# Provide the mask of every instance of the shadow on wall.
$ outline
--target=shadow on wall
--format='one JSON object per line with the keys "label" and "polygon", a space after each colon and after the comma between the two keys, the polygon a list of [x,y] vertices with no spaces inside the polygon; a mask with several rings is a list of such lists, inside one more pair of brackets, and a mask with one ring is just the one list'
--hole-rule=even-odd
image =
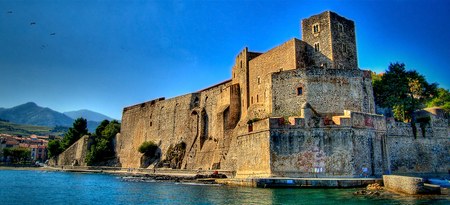
{"label": "shadow on wall", "polygon": [[151,155],[143,154],[140,159],[140,168],[146,168],[153,164],[155,164],[155,167],[161,160],[161,150],[158,146],[155,151],[153,155]]}

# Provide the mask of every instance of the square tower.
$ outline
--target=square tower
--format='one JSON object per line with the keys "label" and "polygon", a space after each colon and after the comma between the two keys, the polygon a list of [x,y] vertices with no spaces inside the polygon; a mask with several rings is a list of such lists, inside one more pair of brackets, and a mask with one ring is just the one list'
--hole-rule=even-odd
{"label": "square tower", "polygon": [[358,67],[357,61],[356,42],[355,27],[354,22],[338,15],[335,13],[330,11],[326,11],[322,13],[302,20],[302,40],[308,44],[308,51],[309,55],[313,61],[315,66],[334,69],[357,69]]}

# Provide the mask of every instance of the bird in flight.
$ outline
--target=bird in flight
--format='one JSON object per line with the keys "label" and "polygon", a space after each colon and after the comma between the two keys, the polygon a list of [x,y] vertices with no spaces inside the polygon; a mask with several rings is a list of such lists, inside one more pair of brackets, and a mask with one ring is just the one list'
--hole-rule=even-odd
{"label": "bird in flight", "polygon": [[56,35],[56,33],[52,33],[49,35]]}
{"label": "bird in flight", "polygon": [[14,13],[11,11],[6,12],[9,14],[10,14]]}
{"label": "bird in flight", "polygon": [[37,23],[35,22],[30,22],[30,25],[35,25]]}

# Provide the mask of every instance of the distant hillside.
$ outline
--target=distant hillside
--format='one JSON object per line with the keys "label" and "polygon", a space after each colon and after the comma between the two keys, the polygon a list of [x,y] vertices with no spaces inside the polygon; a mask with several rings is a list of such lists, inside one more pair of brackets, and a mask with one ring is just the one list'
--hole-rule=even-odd
{"label": "distant hillside", "polygon": [[[106,116],[92,111],[86,110],[75,111],[71,112],[67,112],[71,117],[62,113],[53,110],[49,108],[40,107],[35,102],[29,102],[12,108],[0,108],[0,119],[3,120],[8,121],[12,123],[24,125],[45,126],[51,129],[56,126],[68,127],[72,127],[74,120],[80,117],[87,119],[87,125],[89,132],[93,133],[101,121],[105,119],[112,120],[112,118]],[[5,130],[11,129],[13,128],[5,128]]]}
{"label": "distant hillside", "polygon": [[110,121],[114,119],[105,115],[92,111],[84,109],[82,109],[82,110],[66,112],[62,113],[73,119],[78,119],[76,118],[82,117],[87,120],[90,121],[100,122],[106,119]]}
{"label": "distant hillside", "polygon": [[28,136],[34,134],[42,136],[50,135],[61,136],[66,132],[68,128],[66,127],[57,127],[57,129],[43,126],[23,125],[8,122],[2,121],[0,121],[0,133],[4,134]]}
{"label": "distant hillside", "polygon": [[30,102],[12,108],[6,109],[0,109],[0,119],[7,120],[13,123],[31,125],[45,126],[49,127],[53,127],[58,125],[68,127],[72,126],[73,122],[73,119],[63,114],[53,110],[49,108],[43,108],[32,102]]}

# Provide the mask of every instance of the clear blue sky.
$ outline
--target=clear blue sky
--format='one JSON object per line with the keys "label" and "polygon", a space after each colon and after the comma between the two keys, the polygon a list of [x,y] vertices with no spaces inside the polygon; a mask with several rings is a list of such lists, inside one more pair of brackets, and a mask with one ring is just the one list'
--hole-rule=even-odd
{"label": "clear blue sky", "polygon": [[300,20],[328,9],[355,21],[359,64],[360,68],[381,72],[387,69],[390,62],[404,62],[408,69],[414,69],[425,75],[428,82],[435,82],[448,89],[450,85],[450,22],[450,1],[418,1],[400,0],[392,1],[354,0],[238,1],[94,1],[0,0],[0,107],[8,108],[30,101],[62,112],[88,108],[120,120],[123,107],[164,96],[168,98],[196,91],[230,78],[231,67],[238,52],[247,45],[251,51],[264,52],[294,37],[301,39]]}

